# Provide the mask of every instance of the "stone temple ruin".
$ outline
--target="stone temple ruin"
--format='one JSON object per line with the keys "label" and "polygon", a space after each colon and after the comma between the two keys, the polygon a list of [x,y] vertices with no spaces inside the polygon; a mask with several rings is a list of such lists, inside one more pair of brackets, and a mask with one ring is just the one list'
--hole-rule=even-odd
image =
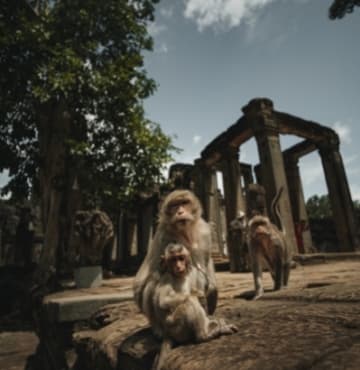
{"label": "stone temple ruin", "polygon": [[[300,230],[301,235],[296,235],[295,229],[302,223],[308,224],[308,220],[298,162],[301,157],[316,150],[319,152],[323,167],[334,217],[334,223],[340,252],[353,251],[359,245],[356,232],[354,210],[343,162],[339,149],[339,138],[335,131],[317,123],[274,110],[273,102],[266,98],[252,99],[242,110],[243,116],[204,148],[200,158],[196,160],[192,170],[192,182],[185,181],[184,186],[192,186],[195,192],[200,198],[204,207],[205,218],[214,226],[219,245],[225,242],[221,235],[226,235],[231,271],[240,271],[239,260],[239,246],[234,238],[230,238],[229,224],[236,216],[239,210],[243,210],[249,216],[254,208],[263,213],[267,212],[276,193],[283,187],[283,193],[279,201],[279,209],[288,240],[295,253],[304,253],[312,251],[312,242],[309,229]],[[242,144],[255,137],[259,154],[260,163],[254,167],[257,182],[254,183],[251,165],[239,162]],[[304,139],[283,152],[280,143],[280,134],[294,135]],[[224,200],[218,192],[217,172],[222,173],[224,190]],[[220,202],[224,202],[226,222],[222,219]],[[180,164],[175,172],[179,178]],[[189,172],[188,164],[184,171]],[[302,241],[299,246],[299,236]]]}
{"label": "stone temple ruin", "polygon": [[[269,211],[272,200],[280,188],[284,188],[279,203],[281,217],[294,253],[306,253],[312,251],[312,239],[309,230],[301,230],[302,244],[298,244],[299,238],[295,231],[299,222],[308,222],[298,162],[301,157],[315,150],[319,151],[323,166],[334,216],[339,252],[351,252],[359,247],[355,218],[352,201],[340,152],[338,135],[331,129],[273,109],[273,103],[268,99],[253,99],[243,110],[244,115],[234,124],[208,144],[194,164],[176,164],[171,167],[169,175],[171,188],[188,188],[193,190],[202,202],[205,218],[213,228],[214,243],[213,248],[214,255],[223,253],[226,245],[231,272],[244,271],[242,256],[243,241],[232,237],[230,225],[241,209],[249,216],[254,209],[271,216]],[[133,301],[131,279],[124,278],[124,287],[108,284],[101,290],[72,289],[45,296],[41,304],[33,310],[39,342],[36,353],[28,358],[26,369],[48,369],[50,365],[52,369],[135,368],[148,368],[149,356],[153,356],[159,345],[148,340],[144,333],[137,330],[146,324],[146,320],[124,301]],[[294,361],[293,349],[288,357],[290,338],[295,338],[292,344],[306,360],[308,365],[309,350],[304,340],[296,341],[297,337],[306,337],[303,324],[312,330],[310,345],[316,344],[316,356],[323,355],[317,346],[321,344],[324,352],[327,346],[333,346],[335,339],[330,337],[331,343],[323,340],[331,333],[338,337],[344,355],[352,361],[351,352],[345,351],[352,330],[354,342],[356,335],[352,321],[357,312],[344,323],[343,308],[341,319],[333,320],[334,311],[320,311],[316,325],[309,326],[308,321],[302,322],[301,310],[279,301],[279,310],[271,308],[277,316],[268,315],[269,306],[261,305],[258,311],[245,310],[241,317],[243,328],[254,332],[245,340],[252,340],[248,346],[244,345],[243,337],[239,336],[225,342],[211,343],[215,350],[210,357],[212,368],[216,367],[219,349],[230,348],[229,355],[220,356],[221,361],[228,361],[240,347],[244,362],[249,360],[248,348],[254,349],[259,340],[271,330],[282,335],[273,338],[274,344],[283,346],[286,359]],[[116,252],[115,263],[129,270],[135,270],[145,255],[155,229],[158,205],[161,201],[161,192],[139,196],[138,210],[122,210],[115,225]],[[260,163],[254,166],[240,162],[241,144],[254,137],[258,147]],[[339,289],[336,276],[336,290],[341,300],[337,302],[330,294],[331,300],[339,304],[349,298],[353,305],[349,310],[354,310],[358,299],[354,292],[355,280]],[[279,134],[291,134],[304,138],[301,142],[282,152]],[[203,368],[203,357],[194,357],[189,350],[184,348],[183,354],[190,353],[193,368]],[[15,210],[5,209],[0,215],[2,225],[10,225],[8,215],[15,214]],[[15,236],[15,231],[8,227],[4,245],[7,251],[8,244]],[[239,288],[243,275],[228,286],[232,289],[231,297]],[[266,325],[258,325],[254,318],[254,312],[267,320]],[[220,192],[217,181],[219,172],[223,178],[224,198]],[[346,332],[339,337],[337,328],[329,330],[330,325],[340,325]],[[260,361],[270,361],[261,345]],[[112,228],[108,227],[102,235],[107,235],[110,241],[113,237]],[[239,300],[231,300],[230,307],[243,307]],[[2,252],[0,237],[0,266]],[[128,332],[136,330],[135,334],[130,336]],[[314,311],[310,311],[312,322]],[[324,318],[329,317],[329,324]]]}
{"label": "stone temple ruin", "polygon": [[[214,256],[227,254],[230,264],[230,271],[244,271],[243,242],[232,235],[230,225],[240,210],[249,216],[255,210],[271,216],[269,212],[272,200],[279,190],[283,189],[278,205],[282,221],[289,242],[295,254],[314,252],[313,239],[309,228],[301,225],[309,225],[298,162],[305,155],[317,150],[321,158],[334,220],[337,243],[335,252],[351,252],[359,247],[359,238],[353,204],[341,155],[339,149],[340,139],[334,130],[316,123],[282,112],[274,110],[273,102],[265,97],[252,100],[242,108],[243,115],[232,125],[219,135],[202,150],[200,157],[192,164],[177,163],[171,166],[169,173],[171,188],[191,188],[201,200],[204,210],[204,217],[212,226],[214,243],[213,248]],[[161,191],[154,194],[139,196],[138,210],[122,210],[114,224],[116,239],[112,263],[123,272],[134,272],[142,261],[150,244],[156,224],[158,206],[161,201]],[[256,140],[260,163],[254,166],[241,162],[241,145],[253,138]],[[283,151],[280,142],[280,135],[294,135],[304,140]],[[218,175],[222,175],[224,197],[219,190]]]}
{"label": "stone temple ruin", "polygon": [[[224,250],[228,253],[231,272],[244,271],[243,248],[238,238],[232,237],[230,224],[241,210],[249,216],[253,210],[269,215],[271,202],[281,187],[283,190],[278,204],[282,222],[286,230],[286,235],[294,253],[309,253],[314,251],[310,229],[301,225],[309,225],[298,162],[305,155],[317,150],[321,159],[333,214],[337,243],[337,252],[350,252],[358,248],[359,244],[354,210],[344,166],[339,149],[340,142],[337,133],[330,128],[286,113],[274,110],[273,102],[265,97],[251,100],[242,110],[244,114],[231,126],[217,137],[202,150],[200,157],[192,164],[176,163],[170,167],[169,177],[172,188],[191,188],[201,200],[204,210],[204,216],[213,228],[214,243],[213,248],[214,255],[224,255]],[[122,213],[118,231],[119,238],[117,255],[120,256],[121,264],[135,267],[143,259],[149,245],[153,231],[156,226],[156,210],[161,199],[156,194],[139,202],[139,211],[132,214]],[[260,163],[254,166],[241,162],[241,145],[255,137],[258,150]],[[280,142],[280,135],[296,135],[304,140],[283,151]],[[219,192],[218,175],[222,175],[224,196]]]}

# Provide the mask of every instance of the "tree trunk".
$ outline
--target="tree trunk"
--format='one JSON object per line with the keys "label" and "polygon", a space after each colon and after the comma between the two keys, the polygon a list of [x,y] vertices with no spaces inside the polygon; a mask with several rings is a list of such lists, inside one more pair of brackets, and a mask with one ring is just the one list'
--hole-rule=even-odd
{"label": "tree trunk", "polygon": [[70,136],[70,115],[66,108],[66,102],[61,98],[60,101],[47,105],[41,110],[42,114],[40,118],[39,127],[40,166],[39,175],[39,184],[42,220],[44,235],[44,245],[39,263],[40,279],[46,279],[47,273],[56,271],[61,223],[61,214],[64,208],[64,203],[67,198],[66,194],[68,188],[67,183],[72,180],[67,176],[68,155],[67,142]]}

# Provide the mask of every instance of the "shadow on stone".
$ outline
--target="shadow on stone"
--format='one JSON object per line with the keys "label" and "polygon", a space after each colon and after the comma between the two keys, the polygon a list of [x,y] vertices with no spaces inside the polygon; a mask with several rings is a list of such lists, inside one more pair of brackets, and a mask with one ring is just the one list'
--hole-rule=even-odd
{"label": "shadow on stone", "polygon": [[313,282],[315,283],[310,283],[305,286],[305,289],[309,289],[323,287],[332,285],[332,283],[328,282]]}
{"label": "shadow on stone", "polygon": [[[255,291],[253,290],[248,290],[250,291],[245,291],[239,294],[240,295],[235,295],[234,298],[237,299],[252,300],[255,296]],[[269,293],[274,291],[270,289],[267,289],[263,292],[266,293],[264,294]]]}
{"label": "shadow on stone", "polygon": [[160,351],[161,342],[153,334],[150,328],[146,328],[138,331],[125,339],[120,346],[118,350],[118,363],[117,370],[124,370],[128,369],[135,370],[150,370],[156,355]]}

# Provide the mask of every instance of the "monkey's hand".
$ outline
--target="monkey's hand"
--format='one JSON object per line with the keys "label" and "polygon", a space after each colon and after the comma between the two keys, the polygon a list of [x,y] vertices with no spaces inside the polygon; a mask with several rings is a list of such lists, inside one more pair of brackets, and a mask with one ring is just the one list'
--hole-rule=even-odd
{"label": "monkey's hand", "polygon": [[186,301],[189,297],[189,295],[185,294],[181,294],[177,293],[179,294],[174,294],[166,296],[161,299],[159,303],[160,308],[164,310],[170,310],[170,311],[174,309],[178,306]]}

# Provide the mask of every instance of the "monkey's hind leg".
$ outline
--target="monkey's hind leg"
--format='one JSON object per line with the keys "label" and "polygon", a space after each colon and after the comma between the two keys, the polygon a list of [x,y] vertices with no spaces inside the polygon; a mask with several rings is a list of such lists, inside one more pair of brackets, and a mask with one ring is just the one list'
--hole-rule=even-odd
{"label": "monkey's hind leg", "polygon": [[169,338],[164,338],[163,342],[162,342],[160,351],[155,358],[153,365],[151,369],[152,370],[160,370],[164,367],[164,363],[170,352],[173,346],[173,341]]}
{"label": "monkey's hind leg", "polygon": [[284,287],[287,287],[290,274],[291,266],[291,262],[286,262],[283,267],[283,283]]}
{"label": "monkey's hind leg", "polygon": [[264,290],[262,280],[262,261],[259,252],[257,252],[254,256],[253,254],[252,263],[252,268],[254,280],[255,289],[255,293],[253,299],[253,300],[257,300],[258,299],[264,294]]}
{"label": "monkey's hind leg", "polygon": [[280,256],[277,257],[274,268],[274,291],[279,290],[283,287],[284,275],[284,265],[282,261]]}

